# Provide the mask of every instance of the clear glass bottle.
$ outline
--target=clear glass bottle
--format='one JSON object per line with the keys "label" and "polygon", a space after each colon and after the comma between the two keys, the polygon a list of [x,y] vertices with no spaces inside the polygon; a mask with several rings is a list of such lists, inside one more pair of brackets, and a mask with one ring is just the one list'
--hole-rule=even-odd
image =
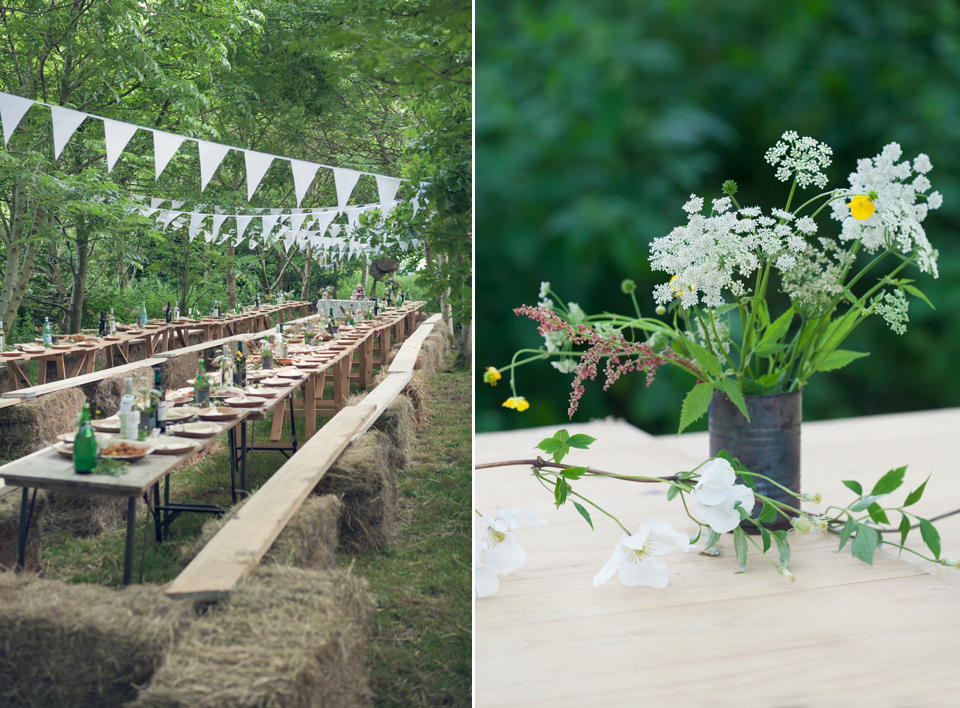
{"label": "clear glass bottle", "polygon": [[[119,434],[121,439],[128,439],[135,440],[138,436],[138,427],[139,422],[137,412],[133,410],[134,399],[132,378],[128,377],[124,379],[124,394],[120,401],[119,416],[120,429]],[[137,414],[137,418],[133,417]]]}
{"label": "clear glass bottle", "polygon": [[52,345],[52,328],[49,321],[49,317],[45,317],[45,322],[42,329],[42,340],[44,347],[48,347]]}

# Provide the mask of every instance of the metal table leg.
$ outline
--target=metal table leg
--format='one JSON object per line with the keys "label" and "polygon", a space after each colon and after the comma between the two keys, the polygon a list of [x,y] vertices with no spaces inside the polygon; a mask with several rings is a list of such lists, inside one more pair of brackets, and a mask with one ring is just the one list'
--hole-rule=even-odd
{"label": "metal table leg", "polygon": [[25,560],[26,544],[37,493],[37,489],[34,489],[32,499],[28,505],[29,489],[24,486],[22,493],[18,534],[18,558],[16,570],[21,571],[25,568]]}
{"label": "metal table leg", "polygon": [[132,581],[133,558],[135,542],[136,496],[132,496],[128,498],[127,521],[127,528],[125,550],[123,585],[129,585]]}

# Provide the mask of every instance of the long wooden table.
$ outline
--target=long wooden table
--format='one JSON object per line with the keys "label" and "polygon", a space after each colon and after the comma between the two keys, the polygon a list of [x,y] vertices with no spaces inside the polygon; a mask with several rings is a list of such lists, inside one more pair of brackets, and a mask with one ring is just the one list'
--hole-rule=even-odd
{"label": "long wooden table", "polygon": [[[836,536],[791,536],[793,584],[787,581],[751,550],[746,572],[738,576],[731,534],[721,539],[719,558],[675,551],[662,557],[670,572],[667,588],[623,587],[615,576],[596,589],[591,581],[612,554],[622,531],[596,510],[593,532],[569,503],[559,510],[526,467],[507,467],[475,471],[474,507],[486,515],[498,508],[528,508],[550,524],[542,529],[523,526],[513,534],[529,555],[525,566],[501,579],[498,593],[475,602],[475,697],[477,706],[810,706],[819,705],[954,706],[960,679],[953,657],[960,641],[960,571],[879,550],[871,567],[837,550]],[[868,489],[887,470],[908,464],[906,482],[893,498],[900,499],[933,472],[923,499],[911,509],[927,517],[960,508],[960,483],[952,444],[960,428],[960,408],[803,424],[803,491],[822,493],[825,506],[854,499],[841,480],[857,479]],[[627,474],[662,475],[692,468],[708,457],[705,433],[656,438],[622,422],[600,422],[477,435],[476,463],[537,457],[536,443],[561,428],[598,438],[589,451],[574,450],[564,461]],[[694,529],[678,501],[666,502],[664,487],[593,478],[572,485],[635,530],[642,517],[652,517],[689,533]],[[960,514],[937,521],[945,556],[960,557]],[[913,532],[911,546],[922,549],[918,531]]]}

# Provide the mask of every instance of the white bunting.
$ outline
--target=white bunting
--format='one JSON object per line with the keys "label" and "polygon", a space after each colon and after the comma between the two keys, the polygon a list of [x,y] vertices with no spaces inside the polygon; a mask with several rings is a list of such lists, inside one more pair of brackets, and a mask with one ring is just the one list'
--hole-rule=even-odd
{"label": "white bunting", "polygon": [[151,209],[155,210],[159,209],[160,206],[166,199],[153,197],[150,201]]}
{"label": "white bunting", "polygon": [[316,229],[321,235],[325,233],[333,220],[339,213],[335,211],[328,211],[326,212],[315,212],[315,225]]}
{"label": "white bunting", "polygon": [[219,233],[220,229],[228,216],[223,214],[215,214],[213,217],[213,222],[212,232],[216,238]]}
{"label": "white bunting", "polygon": [[303,224],[306,218],[306,214],[300,213],[290,214],[290,226],[293,231],[298,232],[303,228]]}
{"label": "white bunting", "polygon": [[[192,240],[200,230],[202,227],[207,215],[204,214],[192,213],[190,217],[189,236],[190,240]],[[208,237],[207,242],[211,241]]]}
{"label": "white bunting", "polygon": [[362,206],[355,206],[344,209],[345,214],[351,227],[356,227],[360,213],[364,212],[366,208]]}
{"label": "white bunting", "polygon": [[237,229],[237,237],[238,241],[241,239],[246,229],[253,217],[248,215],[236,215]]}
{"label": "white bunting", "polygon": [[25,114],[34,103],[34,101],[10,94],[0,92],[0,118],[3,124],[4,143],[7,145],[12,134],[22,119]]}
{"label": "white bunting", "polygon": [[168,164],[185,139],[185,137],[157,130],[152,130],[154,142],[155,176],[155,180],[158,180]]}
{"label": "white bunting", "polygon": [[320,166],[316,164],[299,160],[290,160],[294,179],[297,205],[299,207],[315,176]]}
{"label": "white bunting", "polygon": [[402,179],[380,175],[376,175],[376,180],[380,202],[380,209],[385,218],[391,212],[394,207],[394,201]]}
{"label": "white bunting", "polygon": [[66,144],[80,125],[86,118],[88,114],[82,112],[56,106],[51,106],[54,147],[54,153],[55,159],[59,157]]}
{"label": "white bunting", "polygon": [[110,119],[103,119],[108,172],[112,171],[113,167],[132,137],[137,132],[137,126],[130,124]]}
{"label": "white bunting", "polygon": [[229,146],[207,141],[198,141],[200,167],[201,171],[201,193],[210,181],[226,155],[230,150]]}
{"label": "white bunting", "polygon": [[338,204],[341,209],[347,204],[353,189],[362,173],[358,171],[344,168],[333,168]]}
{"label": "white bunting", "polygon": [[263,243],[267,241],[269,236],[279,219],[279,215],[273,215],[269,216],[265,216],[261,217],[262,221],[262,237]]}
{"label": "white bunting", "polygon": [[175,219],[183,213],[179,212],[170,210],[163,212],[162,223],[162,229],[165,230],[173,221]]}
{"label": "white bunting", "polygon": [[248,201],[250,201],[275,156],[250,150],[244,150],[244,155],[247,179],[247,195]]}

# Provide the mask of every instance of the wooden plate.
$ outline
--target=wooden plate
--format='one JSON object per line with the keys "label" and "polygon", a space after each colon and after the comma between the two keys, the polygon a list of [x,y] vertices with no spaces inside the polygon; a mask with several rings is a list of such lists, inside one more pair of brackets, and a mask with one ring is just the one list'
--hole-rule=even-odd
{"label": "wooden plate", "polygon": [[196,449],[196,444],[189,441],[182,437],[168,436],[158,436],[149,440],[153,448],[153,454],[177,455],[190,452]]}
{"label": "wooden plate", "polygon": [[139,329],[135,329],[133,330],[127,330],[126,329],[125,334],[130,335],[137,335],[142,334],[143,330]]}
{"label": "wooden plate", "polygon": [[119,341],[123,338],[121,336],[117,336],[113,335],[115,336],[106,336],[103,338],[107,341]]}
{"label": "wooden plate", "polygon": [[185,423],[173,426],[168,426],[167,432],[179,436],[191,438],[204,438],[219,434],[221,429],[218,425],[208,422],[194,422],[190,423]]}
{"label": "wooden plate", "polygon": [[73,445],[69,443],[61,442],[63,441],[52,444],[53,449],[63,456],[72,459],[73,455]]}
{"label": "wooden plate", "polygon": [[291,381],[288,379],[277,377],[263,379],[260,383],[266,386],[273,387],[285,387],[291,385]]}
{"label": "wooden plate", "polygon": [[9,352],[4,352],[0,353],[4,357],[10,358],[14,358],[22,356],[22,353],[18,351],[11,351]]}
{"label": "wooden plate", "polygon": [[246,390],[246,395],[264,398],[275,398],[278,394],[278,392],[267,388],[259,387],[253,387]]}
{"label": "wooden plate", "polygon": [[223,407],[212,407],[210,408],[203,408],[199,409],[198,416],[201,420],[213,421],[228,420],[238,417],[242,411],[233,408]]}
{"label": "wooden plate", "polygon": [[120,429],[120,422],[118,416],[105,419],[97,420],[92,420],[91,424],[95,431],[111,433],[119,433]]}
{"label": "wooden plate", "polygon": [[197,415],[199,411],[198,407],[188,406],[180,406],[167,409],[167,422],[172,422],[185,421]]}
{"label": "wooden plate", "polygon": [[264,398],[257,397],[249,398],[245,396],[234,396],[224,400],[224,402],[230,406],[240,408],[249,408],[262,406],[264,402]]}
{"label": "wooden plate", "polygon": [[[112,440],[114,436],[107,433],[96,432],[95,435],[98,445],[106,445],[108,441]],[[76,434],[76,431],[57,435],[57,440],[72,445]]]}
{"label": "wooden plate", "polygon": [[72,344],[55,344],[50,347],[55,350],[67,350],[71,349],[76,345]]}

